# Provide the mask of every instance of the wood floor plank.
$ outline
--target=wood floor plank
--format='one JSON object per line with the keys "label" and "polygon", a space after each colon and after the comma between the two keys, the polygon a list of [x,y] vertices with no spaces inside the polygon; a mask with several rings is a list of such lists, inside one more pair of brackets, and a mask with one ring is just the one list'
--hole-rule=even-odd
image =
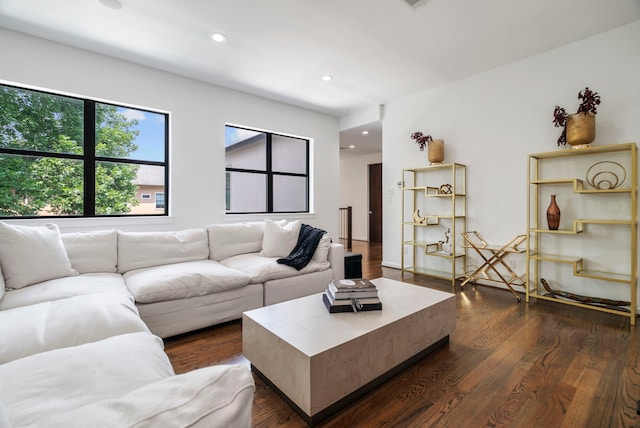
{"label": "wood floor plank", "polygon": [[521,324],[517,334],[517,339],[505,343],[504,348],[510,349],[517,354],[518,358],[510,371],[508,366],[502,370],[496,371],[495,377],[501,382],[498,386],[501,393],[489,392],[495,399],[493,403],[494,410],[487,419],[486,426],[510,426],[519,413],[521,407],[531,396],[526,387],[526,377],[534,363],[542,356],[543,348],[536,346],[542,334],[540,328],[542,324],[541,320],[534,318],[528,322]]}
{"label": "wood floor plank", "polygon": [[592,403],[597,393],[602,374],[600,372],[589,369],[583,368],[577,382],[574,387],[575,392],[568,406],[567,411],[562,420],[560,427],[562,428],[585,427],[589,426],[591,422],[590,417]]}
{"label": "wood floor plank", "polygon": [[[382,276],[456,294],[456,329],[450,336],[450,342],[402,372],[320,425],[331,428],[354,427],[507,427],[511,428],[552,427],[640,427],[640,420],[635,410],[640,396],[640,333],[623,317],[545,301],[517,304],[510,291],[481,285],[470,285],[452,290],[451,282],[419,275],[405,274],[396,269],[382,267],[382,246],[354,241],[352,252],[363,254],[363,276],[373,278]],[[241,321],[232,322],[191,334],[165,340],[167,353],[177,373],[226,362],[249,364],[241,353]],[[306,427],[305,423],[272,389],[255,377],[256,387],[252,412],[252,427]]]}

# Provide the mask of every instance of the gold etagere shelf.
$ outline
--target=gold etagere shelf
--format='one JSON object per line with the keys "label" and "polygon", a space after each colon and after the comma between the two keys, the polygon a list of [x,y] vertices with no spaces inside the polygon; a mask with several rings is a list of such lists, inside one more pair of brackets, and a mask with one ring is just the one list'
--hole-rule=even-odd
{"label": "gold etagere shelf", "polygon": [[[628,317],[631,325],[635,325],[637,314],[638,204],[638,162],[637,147],[635,143],[620,144],[554,151],[529,155],[528,172],[528,228],[526,302],[533,298],[551,301]],[[623,238],[622,248],[616,248],[625,255],[607,271],[590,269],[590,265],[598,265],[598,251],[606,252],[597,245],[593,246],[583,245],[589,233],[589,225],[606,228],[608,232],[620,227],[629,228],[628,241]],[[566,219],[558,230],[549,230],[543,210],[546,206],[544,198],[551,190],[577,195],[567,211],[571,214],[579,214],[581,210],[596,210],[598,215],[589,214],[589,218]],[[606,295],[589,297],[574,291],[579,290],[586,279],[594,280],[605,285],[599,289],[609,290],[615,284],[628,286],[628,290],[617,288],[617,296],[623,294],[629,298],[622,301]],[[551,278],[543,281],[545,265],[551,275],[562,271],[560,265],[570,265],[572,280],[569,285],[574,292],[565,292],[550,287]],[[599,171],[596,176],[588,176],[595,165],[606,163],[621,170],[620,174],[607,170]],[[582,254],[566,254],[565,246],[572,246],[575,253],[589,250],[590,259]],[[585,178],[565,177],[570,172]],[[618,232],[626,237],[626,229]],[[614,201],[611,197],[621,198]]]}
{"label": "gold etagere shelf", "polygon": [[464,277],[465,253],[458,240],[460,233],[466,231],[466,166],[458,163],[449,163],[419,168],[404,169],[402,177],[402,235],[401,260],[402,271],[449,280],[455,287],[455,281]]}

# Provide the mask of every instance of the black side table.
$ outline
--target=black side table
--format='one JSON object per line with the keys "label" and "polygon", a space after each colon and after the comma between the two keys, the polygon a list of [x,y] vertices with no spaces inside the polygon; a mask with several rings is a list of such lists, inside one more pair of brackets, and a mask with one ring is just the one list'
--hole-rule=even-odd
{"label": "black side table", "polygon": [[362,278],[362,255],[360,254],[349,252],[345,252],[345,279],[352,278]]}

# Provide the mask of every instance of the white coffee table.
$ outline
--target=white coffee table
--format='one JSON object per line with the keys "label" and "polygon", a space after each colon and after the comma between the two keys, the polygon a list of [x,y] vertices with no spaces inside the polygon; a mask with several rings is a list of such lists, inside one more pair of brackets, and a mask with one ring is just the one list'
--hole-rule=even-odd
{"label": "white coffee table", "polygon": [[378,288],[383,307],[381,311],[330,314],[325,307],[321,293],[245,312],[242,319],[243,354],[251,363],[253,370],[291,405],[310,426],[320,422],[364,394],[442,345],[448,343],[449,336],[455,329],[455,294],[448,293],[384,278],[372,280]]}

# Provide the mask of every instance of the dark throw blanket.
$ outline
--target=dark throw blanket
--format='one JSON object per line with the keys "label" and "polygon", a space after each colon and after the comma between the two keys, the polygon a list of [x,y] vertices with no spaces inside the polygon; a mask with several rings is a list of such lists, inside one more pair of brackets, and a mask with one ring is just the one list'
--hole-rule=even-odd
{"label": "dark throw blanket", "polygon": [[304,224],[302,224],[301,227],[296,245],[289,255],[285,258],[276,259],[277,263],[284,264],[293,267],[297,270],[300,270],[306,266],[312,258],[315,252],[319,242],[326,231]]}

